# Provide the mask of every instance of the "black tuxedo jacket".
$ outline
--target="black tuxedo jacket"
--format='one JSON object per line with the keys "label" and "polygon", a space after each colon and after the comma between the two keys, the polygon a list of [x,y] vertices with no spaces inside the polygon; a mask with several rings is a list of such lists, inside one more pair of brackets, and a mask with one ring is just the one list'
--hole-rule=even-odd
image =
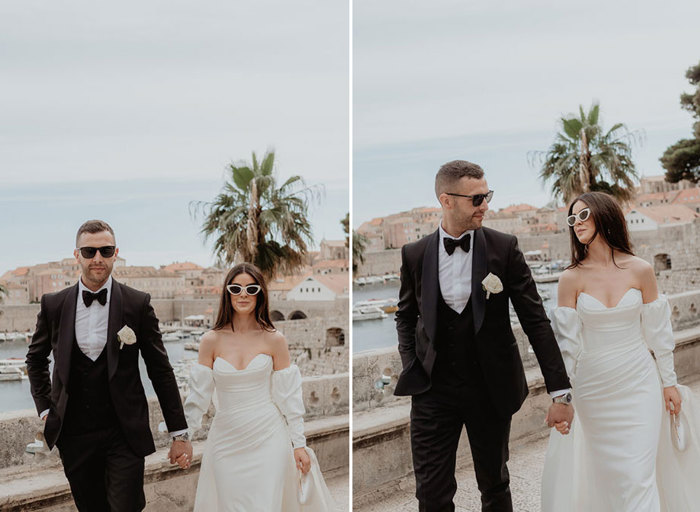
{"label": "black tuxedo jacket", "polygon": [[[113,280],[110,298],[106,350],[110,396],[122,430],[128,443],[137,455],[145,456],[156,451],[150,428],[147,401],[140,377],[138,358],[140,352],[146,364],[148,374],[158,398],[169,432],[187,428],[177,383],[162,342],[157,319],[150,303],[150,295],[136,290]],[[69,396],[67,392],[75,328],[76,306],[78,295],[78,284],[58,292],[43,295],[35,333],[30,344],[26,360],[32,395],[39,413],[49,408],[44,431],[47,443],[51,449],[60,435]],[[120,349],[117,334],[125,324],[136,333],[137,341]],[[49,378],[49,354],[52,350],[54,355],[53,378]]]}
{"label": "black tuxedo jacket", "polygon": [[[563,360],[530,271],[518,246],[516,237],[487,228],[474,230],[471,295],[477,358],[483,371],[491,401],[503,417],[509,417],[520,408],[528,392],[524,369],[510,323],[508,299],[512,302],[522,326],[536,354],[548,391],[553,391],[570,388]],[[439,293],[438,259],[439,230],[402,248],[401,285],[396,322],[403,369],[395,389],[395,395],[416,395],[431,388],[431,376],[436,356],[435,343]],[[504,289],[501,293],[491,294],[488,301],[481,282],[491,272],[501,280]]]}

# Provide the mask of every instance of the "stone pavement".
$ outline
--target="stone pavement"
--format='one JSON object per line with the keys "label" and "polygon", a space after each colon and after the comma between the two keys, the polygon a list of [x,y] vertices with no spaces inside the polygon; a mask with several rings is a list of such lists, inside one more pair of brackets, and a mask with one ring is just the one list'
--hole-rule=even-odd
{"label": "stone pavement", "polygon": [[[548,436],[547,432],[544,436],[519,445],[511,446],[510,460],[508,464],[511,480],[511,489],[513,501],[514,511],[519,512],[540,512],[540,485]],[[398,482],[398,491],[375,502],[358,508],[354,508],[354,512],[417,512],[417,502],[414,497],[415,489],[413,475]],[[472,465],[458,469],[456,473],[458,488],[455,498],[456,512],[480,512],[480,496],[477,488]],[[700,398],[700,380],[688,385],[696,396]]]}
{"label": "stone pavement", "polygon": [[334,476],[327,478],[326,482],[332,497],[336,504],[336,512],[349,512],[349,477],[348,472],[340,475]]}

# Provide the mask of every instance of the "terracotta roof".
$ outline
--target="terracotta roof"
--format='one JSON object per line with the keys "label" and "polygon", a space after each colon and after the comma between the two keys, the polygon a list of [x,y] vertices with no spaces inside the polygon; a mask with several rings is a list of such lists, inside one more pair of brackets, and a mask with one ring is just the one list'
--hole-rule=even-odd
{"label": "terracotta roof", "polygon": [[324,275],[314,275],[313,278],[330,289],[338,295],[343,294],[348,292],[350,280],[349,279],[349,275],[345,274],[326,274]]}
{"label": "terracotta roof", "polygon": [[302,281],[312,274],[311,272],[308,272],[300,275],[288,276],[278,276],[275,278],[269,280],[267,284],[269,291],[289,291]]}
{"label": "terracotta roof", "polygon": [[26,266],[22,266],[24,267],[19,267],[11,272],[17,277],[26,275],[29,273],[30,267]]}
{"label": "terracotta roof", "polygon": [[635,198],[634,202],[638,204],[647,201],[653,201],[667,199],[672,202],[679,193],[679,191],[669,191],[667,192],[661,192],[644,194],[640,195]]}
{"label": "terracotta roof", "polygon": [[314,269],[321,268],[344,268],[349,266],[349,261],[346,259],[337,259],[333,260],[327,259],[325,260],[321,260],[315,263],[313,266]]}
{"label": "terracotta roof", "polygon": [[673,204],[674,205],[666,205],[647,207],[638,207],[633,209],[632,212],[636,211],[650,218],[659,224],[673,224],[678,223],[691,222],[696,218],[700,217],[700,214],[698,214],[686,206]]}
{"label": "terracotta roof", "polygon": [[177,274],[163,269],[157,269],[151,266],[126,266],[124,267],[114,267],[113,272],[114,276],[127,277],[150,277],[173,278],[181,277]]}
{"label": "terracotta roof", "polygon": [[537,210],[538,208],[534,206],[524,203],[516,205],[511,205],[507,207],[500,210],[499,211],[510,213],[515,212],[526,211]]}
{"label": "terracotta roof", "polygon": [[175,262],[164,267],[163,268],[164,270],[172,272],[194,270],[203,270],[203,267],[191,262]]}
{"label": "terracotta roof", "polygon": [[696,188],[685,189],[679,192],[672,204],[695,204],[700,203],[700,187],[694,187]]}

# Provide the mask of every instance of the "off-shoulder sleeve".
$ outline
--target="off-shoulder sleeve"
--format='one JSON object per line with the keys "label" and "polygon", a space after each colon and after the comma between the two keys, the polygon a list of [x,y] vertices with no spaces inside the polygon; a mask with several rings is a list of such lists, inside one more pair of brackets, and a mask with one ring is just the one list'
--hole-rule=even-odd
{"label": "off-shoulder sleeve", "polygon": [[564,361],[569,378],[573,384],[577,364],[582,348],[582,329],[580,317],[575,309],[568,307],[557,307],[552,310],[551,315],[552,328]]}
{"label": "off-shoulder sleeve", "polygon": [[305,447],[306,443],[304,432],[303,416],[305,412],[302,393],[302,381],[300,371],[296,365],[291,365],[290,367],[272,372],[272,379],[271,392],[273,400],[280,410],[286,419],[291,440],[294,448]]}
{"label": "off-shoulder sleeve", "polygon": [[641,323],[644,338],[648,347],[653,351],[662,381],[665,387],[677,385],[677,379],[674,367],[673,352],[675,345],[670,318],[671,312],[669,303],[665,295],[661,295],[656,300],[642,306]]}
{"label": "off-shoulder sleeve", "polygon": [[201,428],[202,418],[209,408],[214,388],[213,372],[211,368],[196,362],[191,368],[189,384],[189,393],[184,404],[184,410],[187,423],[191,435],[195,429]]}

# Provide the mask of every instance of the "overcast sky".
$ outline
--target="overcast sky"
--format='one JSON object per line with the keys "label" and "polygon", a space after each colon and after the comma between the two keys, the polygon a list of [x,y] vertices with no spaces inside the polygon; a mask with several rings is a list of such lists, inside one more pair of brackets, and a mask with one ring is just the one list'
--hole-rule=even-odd
{"label": "overcast sky", "polygon": [[349,14],[347,0],[256,1],[252,2],[157,0],[110,3],[82,1],[49,2],[29,0],[14,2],[0,0],[0,233],[0,273],[17,266],[53,260],[72,255],[76,228],[87,218],[103,218],[114,226],[122,254],[129,264],[159,265],[188,259],[206,266],[214,261],[198,233],[201,220],[191,218],[188,207],[191,200],[211,200],[221,190],[226,165],[274,147],[281,178],[300,173],[310,185],[322,185],[326,196],[311,211],[316,242],[344,237],[339,221],[349,209],[348,128],[349,75],[348,38]]}
{"label": "overcast sky", "polygon": [[693,90],[684,75],[687,68],[700,62],[700,2],[602,1],[577,2],[545,1],[514,1],[469,2],[445,0],[425,2],[354,0],[354,119],[353,224],[357,226],[370,218],[425,205],[439,206],[432,191],[434,176],[441,164],[454,159],[472,160],[484,167],[489,186],[496,191],[491,206],[497,208],[520,202],[543,205],[551,199],[548,192],[537,179],[538,170],[528,165],[528,152],[547,149],[554,139],[560,117],[599,100],[603,127],[622,122],[645,135],[644,144],[632,151],[640,175],[658,175],[664,172],[657,160],[668,146],[691,134],[692,117],[678,106],[681,92]]}

